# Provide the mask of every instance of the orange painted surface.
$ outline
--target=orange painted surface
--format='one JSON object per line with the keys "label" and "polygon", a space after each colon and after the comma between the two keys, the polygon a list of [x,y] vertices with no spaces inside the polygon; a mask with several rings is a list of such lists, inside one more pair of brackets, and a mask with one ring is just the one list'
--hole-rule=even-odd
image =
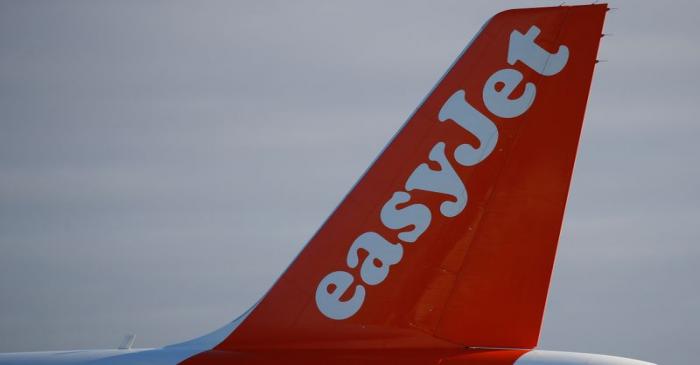
{"label": "orange painted surface", "polygon": [[278,365],[282,364],[289,365],[329,364],[338,365],[384,365],[388,364],[421,365],[439,364],[444,365],[501,365],[512,364],[528,350],[279,350],[277,351],[250,351],[246,352],[224,351],[210,351],[202,354],[197,358],[186,361],[185,364],[195,363],[205,363],[209,365]]}
{"label": "orange painted surface", "polygon": [[[546,297],[607,4],[515,10],[503,12],[492,18],[471,45],[289,267],[243,323],[215,349],[188,359],[186,363],[305,363],[366,364],[396,362],[411,364],[490,364],[513,363],[524,351],[465,351],[464,347],[532,348],[537,344]],[[413,243],[403,242],[397,235],[410,229],[388,229],[380,218],[381,209],[396,191],[405,191],[405,183],[417,166],[426,162],[433,171],[439,167],[427,157],[438,142],[445,142],[445,154],[469,193],[466,207],[453,218],[441,215],[440,204],[454,199],[449,195],[414,189],[406,206],[417,202],[430,208],[432,220],[423,234]],[[464,166],[454,159],[455,150],[464,143],[479,147],[479,139],[452,121],[440,122],[437,115],[446,101],[457,91],[465,90],[467,102],[498,126],[498,141],[491,155],[473,166]],[[347,267],[348,250],[356,238],[366,232],[376,232],[390,242],[403,245],[402,259],[391,266],[387,278],[376,285],[362,284],[360,269]],[[510,98],[519,98],[527,81],[536,85],[536,97],[527,111],[514,118],[498,118],[485,104],[481,93],[487,80],[500,69],[515,69],[525,77]],[[323,277],[338,270],[348,271],[367,293],[360,309],[347,319],[331,319],[320,312],[314,296]],[[515,31],[525,34],[533,25],[542,30],[535,42],[552,54],[563,44],[571,52],[565,67],[555,75],[545,76],[520,61],[511,66],[507,60],[510,34]],[[340,300],[348,300],[355,291],[350,288]]]}

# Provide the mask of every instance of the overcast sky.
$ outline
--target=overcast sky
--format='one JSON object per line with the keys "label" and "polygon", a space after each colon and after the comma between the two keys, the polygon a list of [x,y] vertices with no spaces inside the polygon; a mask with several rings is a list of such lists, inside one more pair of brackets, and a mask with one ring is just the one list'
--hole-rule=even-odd
{"label": "overcast sky", "polygon": [[[253,304],[280,274],[479,28],[493,13],[511,7],[559,5],[560,1],[310,2],[6,1],[0,1],[0,351],[117,347],[124,333],[135,332],[138,347],[159,346],[193,337],[223,325]],[[695,1],[614,1],[604,29],[613,36],[604,38],[594,79],[540,344],[542,348],[614,354],[668,364],[696,364],[700,330],[699,165],[700,57],[698,11]]]}

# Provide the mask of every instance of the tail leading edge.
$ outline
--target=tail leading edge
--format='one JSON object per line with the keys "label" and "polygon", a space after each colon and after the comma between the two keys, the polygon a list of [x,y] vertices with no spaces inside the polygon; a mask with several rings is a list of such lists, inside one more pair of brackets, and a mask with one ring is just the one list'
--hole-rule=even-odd
{"label": "tail leading edge", "polygon": [[312,348],[462,347],[533,348],[537,343],[586,104],[607,4],[510,10],[497,15],[488,22],[281,277],[241,323],[216,349]]}

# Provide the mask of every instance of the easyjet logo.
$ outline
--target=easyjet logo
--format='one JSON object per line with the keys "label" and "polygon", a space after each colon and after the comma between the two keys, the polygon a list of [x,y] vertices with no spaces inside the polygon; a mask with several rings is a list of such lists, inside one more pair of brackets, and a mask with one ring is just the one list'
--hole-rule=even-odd
{"label": "easyjet logo", "polygon": [[[381,209],[380,218],[383,225],[392,230],[412,229],[398,233],[399,243],[392,243],[377,233],[370,231],[361,234],[350,244],[345,263],[349,269],[359,268],[359,279],[348,270],[335,271],[328,274],[318,284],[315,296],[316,305],[322,314],[331,319],[342,320],[351,317],[361,309],[367,295],[367,287],[379,285],[388,277],[392,266],[398,264],[402,259],[404,248],[419,243],[420,236],[429,228],[433,218],[431,211],[427,206],[418,202],[398,208],[411,200],[411,191],[420,190],[449,195],[454,199],[441,202],[439,214],[446,218],[457,217],[468,204],[468,190],[446,156],[445,142],[439,141],[433,146],[428,155],[428,159],[438,164],[441,169],[433,171],[426,162],[417,166],[405,182],[402,190],[396,191]],[[439,122],[452,121],[480,140],[478,148],[468,144],[458,145],[454,152],[454,160],[463,167],[478,165],[491,154],[497,144],[499,132],[497,127],[490,119],[470,105],[466,99],[466,90],[457,90],[441,107],[438,117]],[[525,84],[523,93],[515,99],[510,96],[523,80],[523,74],[514,68],[504,68],[493,73],[483,86],[482,95],[486,108],[495,115],[502,118],[517,118],[530,108],[536,97],[536,85],[530,82]],[[519,61],[542,76],[554,76],[565,67],[569,57],[568,47],[561,45],[556,53],[550,53],[535,43],[540,31],[538,27],[532,25],[525,35],[515,30],[510,33],[507,61],[512,67]],[[367,255],[361,262],[359,254],[360,249],[366,251]]]}

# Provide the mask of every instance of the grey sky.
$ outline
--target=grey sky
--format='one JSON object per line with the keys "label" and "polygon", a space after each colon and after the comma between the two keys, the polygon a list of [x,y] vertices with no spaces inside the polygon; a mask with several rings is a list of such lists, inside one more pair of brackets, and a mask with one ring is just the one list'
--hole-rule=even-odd
{"label": "grey sky", "polygon": [[[349,2],[272,2],[0,1],[0,351],[117,347],[123,333],[136,332],[138,347],[162,345],[199,335],[227,322],[253,304],[283,270],[482,24],[497,11],[513,7],[560,4],[552,1]],[[616,354],[669,364],[694,364],[700,331],[700,259],[698,218],[700,175],[697,152],[700,69],[699,26],[696,19],[700,7],[694,1],[614,1],[619,10],[609,14],[600,56],[591,94],[541,340],[541,348]]]}

